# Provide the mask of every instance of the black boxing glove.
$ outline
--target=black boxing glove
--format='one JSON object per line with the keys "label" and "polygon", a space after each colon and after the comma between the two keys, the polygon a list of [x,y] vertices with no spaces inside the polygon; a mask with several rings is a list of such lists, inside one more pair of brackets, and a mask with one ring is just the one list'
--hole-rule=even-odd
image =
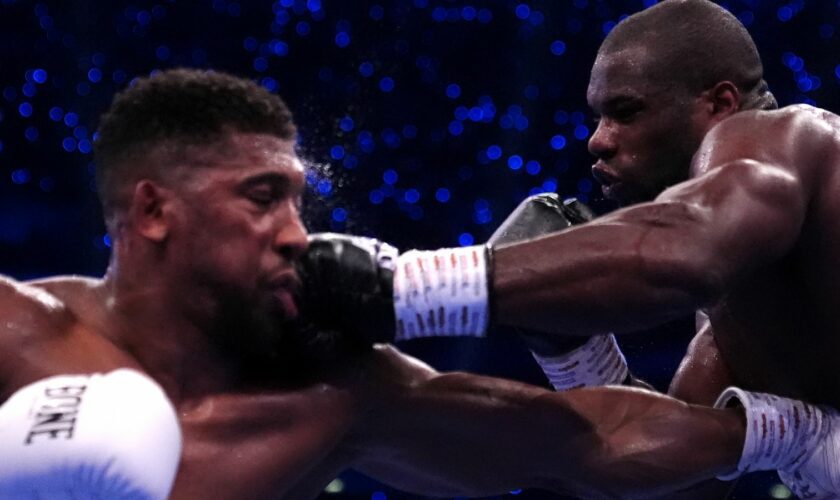
{"label": "black boxing glove", "polygon": [[[515,328],[510,328],[522,337],[554,388],[558,391],[581,387],[618,384],[629,380],[627,364],[612,334],[597,335],[592,337],[562,336],[562,332],[551,334]],[[574,198],[563,201],[555,193],[543,193],[528,198],[521,203],[491,236],[488,242],[491,246],[525,240],[561,230],[576,224],[588,222],[594,218],[594,213],[584,204]]]}
{"label": "black boxing glove", "polygon": [[376,239],[332,233],[317,233],[309,236],[309,248],[297,265],[297,270],[303,284],[298,297],[300,312],[298,327],[319,331],[322,336],[327,332],[348,337],[352,342],[364,345],[393,340],[395,329],[393,290],[394,268],[398,254],[397,249]]}

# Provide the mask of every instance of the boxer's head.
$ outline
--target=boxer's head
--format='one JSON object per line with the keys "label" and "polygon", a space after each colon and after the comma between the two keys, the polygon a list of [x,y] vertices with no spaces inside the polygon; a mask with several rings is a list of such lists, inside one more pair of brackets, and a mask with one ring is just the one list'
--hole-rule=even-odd
{"label": "boxer's head", "polygon": [[276,336],[278,323],[296,313],[291,293],[298,279],[292,264],[306,247],[306,232],[299,213],[305,173],[294,149],[296,130],[289,110],[281,99],[255,83],[221,73],[183,69],[163,72],[139,81],[116,97],[109,111],[102,117],[96,141],[97,183],[108,228],[118,257],[117,271],[128,262],[134,274],[158,273],[187,295],[182,303],[231,323],[218,330],[241,335],[259,333]]}
{"label": "boxer's head", "polygon": [[741,23],[723,8],[704,0],[668,0],[624,20],[613,29],[602,44],[592,70],[587,97],[590,106],[599,118],[599,124],[589,143],[590,152],[599,158],[592,171],[604,187],[604,195],[625,204],[651,200],[665,188],[688,178],[690,161],[705,134],[716,123],[741,109],[776,108],[776,102],[763,79],[763,68],[754,43]]}

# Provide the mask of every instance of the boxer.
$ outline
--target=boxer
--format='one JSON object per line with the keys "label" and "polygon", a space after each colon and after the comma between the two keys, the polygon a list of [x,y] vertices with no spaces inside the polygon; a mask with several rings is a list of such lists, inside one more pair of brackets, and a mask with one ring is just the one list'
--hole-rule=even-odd
{"label": "boxer", "polygon": [[[392,293],[382,295],[390,307],[386,339],[430,334],[484,335],[491,321],[555,334],[588,336],[609,331],[621,334],[640,330],[697,311],[708,317],[672,385],[673,395],[708,405],[728,385],[840,408],[840,385],[832,375],[840,349],[835,331],[840,323],[840,296],[837,292],[840,233],[836,222],[840,209],[833,201],[840,198],[838,116],[803,104],[780,109],[763,79],[761,60],[746,29],[727,11],[704,0],[666,1],[621,21],[603,42],[591,73],[587,99],[600,120],[588,147],[598,159],[592,169],[605,195],[627,207],[588,223],[523,243],[404,253],[394,264]],[[340,308],[356,312],[343,318],[325,318],[335,328],[363,333],[383,322],[358,303],[349,287],[344,294],[332,293],[316,279],[307,279],[307,296],[321,300],[349,301]],[[303,265],[307,276],[320,276],[307,257]],[[372,255],[370,273],[383,277]],[[789,483],[796,492],[804,487]]]}
{"label": "boxer", "polygon": [[114,253],[102,279],[60,276],[29,283],[0,279],[0,498],[313,498],[343,469],[355,468],[403,489],[430,495],[490,495],[521,487],[538,487],[594,498],[664,493],[707,477],[743,470],[784,468],[794,474],[800,462],[820,460],[830,419],[811,407],[808,426],[790,428],[795,439],[771,460],[742,450],[762,449],[770,440],[744,427],[756,411],[692,406],[664,396],[629,388],[599,388],[556,393],[518,383],[460,373],[441,374],[385,345],[353,349],[326,362],[309,351],[308,332],[293,330],[289,322],[299,316],[294,296],[300,279],[294,267],[307,249],[307,234],[300,219],[299,202],[305,184],[303,168],[294,150],[295,128],[285,103],[254,83],[220,73],[173,69],[142,79],[118,96],[100,122],[96,147],[98,185]]}

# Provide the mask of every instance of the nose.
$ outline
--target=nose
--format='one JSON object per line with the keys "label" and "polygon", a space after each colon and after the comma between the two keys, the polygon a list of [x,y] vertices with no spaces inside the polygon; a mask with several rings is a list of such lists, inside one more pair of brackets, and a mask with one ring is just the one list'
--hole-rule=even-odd
{"label": "nose", "polygon": [[600,159],[608,159],[614,156],[617,149],[617,145],[614,128],[609,124],[607,120],[603,119],[599,122],[595,131],[588,141],[588,148],[589,152]]}
{"label": "nose", "polygon": [[304,223],[301,217],[300,210],[294,202],[290,201],[287,212],[288,216],[281,219],[277,232],[275,236],[274,245],[276,251],[289,261],[294,261],[300,258],[308,248],[308,233]]}

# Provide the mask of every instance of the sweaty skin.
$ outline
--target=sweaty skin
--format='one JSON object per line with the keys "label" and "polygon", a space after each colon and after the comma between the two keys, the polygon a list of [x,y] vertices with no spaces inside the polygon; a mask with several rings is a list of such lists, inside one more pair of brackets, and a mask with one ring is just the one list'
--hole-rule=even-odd
{"label": "sweaty skin", "polygon": [[716,345],[734,383],[747,388],[840,407],[840,381],[831,375],[840,347],[840,337],[834,333],[840,321],[840,293],[837,288],[840,229],[836,223],[840,210],[840,178],[837,167],[840,162],[840,117],[803,104],[774,111],[744,111],[722,120],[706,135],[691,164],[691,179],[667,189],[652,202],[627,207],[582,226],[532,241],[499,248],[495,255],[494,286],[498,317],[503,323],[548,331],[562,330],[568,334],[590,335],[604,331],[627,332],[652,326],[700,309],[708,314]]}
{"label": "sweaty skin", "polygon": [[356,468],[393,485],[423,494],[484,496],[531,486],[578,494],[586,498],[640,496],[674,490],[735,468],[745,435],[743,417],[736,411],[694,407],[667,397],[630,389],[600,389],[560,394],[521,384],[465,374],[441,374],[385,345],[339,363],[310,380],[253,379],[243,375],[243,360],[224,346],[233,342],[259,348],[268,336],[282,333],[281,317],[293,317],[297,311],[289,299],[297,280],[292,264],[306,247],[306,232],[300,220],[299,201],[304,184],[303,169],[290,142],[266,135],[231,131],[218,142],[186,157],[197,165],[175,183],[140,178],[134,185],[129,207],[114,224],[114,254],[104,279],[57,277],[26,284],[0,278],[0,403],[27,384],[55,374],[106,372],[126,366],[146,373],[162,386],[178,412],[184,438],[183,454],[172,495],[174,499],[313,498],[343,469]]}
{"label": "sweaty skin", "polygon": [[[647,392],[621,388],[555,393],[523,384],[461,373],[441,374],[383,344],[363,358],[347,362],[312,382],[290,387],[220,385],[195,394],[187,388],[166,390],[178,412],[184,437],[184,449],[172,499],[217,498],[314,498],[340,471],[353,467],[398,487],[421,494],[485,496],[521,487],[536,487],[594,498],[640,497],[677,489],[733,468],[740,454],[743,422],[739,413],[692,406]],[[32,286],[6,280],[0,283],[0,304],[5,320],[0,337],[3,400],[24,385],[53,374],[103,372],[126,366],[150,373],[140,362],[101,330],[111,321],[102,280],[58,278]]]}

